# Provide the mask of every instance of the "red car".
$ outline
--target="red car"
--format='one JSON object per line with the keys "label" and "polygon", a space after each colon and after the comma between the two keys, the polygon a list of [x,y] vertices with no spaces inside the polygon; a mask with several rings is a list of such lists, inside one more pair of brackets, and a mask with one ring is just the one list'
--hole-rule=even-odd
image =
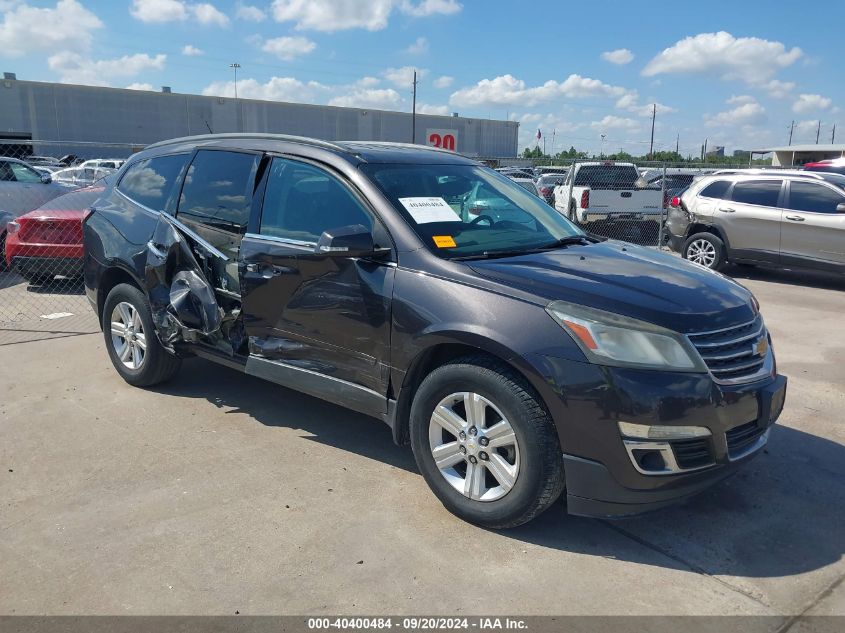
{"label": "red car", "polygon": [[805,164],[804,169],[811,171],[822,171],[845,174],[845,158],[839,158],[835,159],[829,159]]}
{"label": "red car", "polygon": [[103,180],[89,187],[79,189],[55,198],[38,208],[8,222],[5,249],[6,264],[32,283],[40,283],[50,280],[57,275],[76,276],[81,275],[83,262],[82,221],[87,211],[102,193],[107,183]]}

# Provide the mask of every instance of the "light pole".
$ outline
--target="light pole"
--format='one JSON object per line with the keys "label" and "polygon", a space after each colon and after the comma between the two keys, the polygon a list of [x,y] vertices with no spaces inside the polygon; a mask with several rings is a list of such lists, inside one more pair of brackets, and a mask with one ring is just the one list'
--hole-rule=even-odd
{"label": "light pole", "polygon": [[601,150],[600,157],[604,159],[604,145],[606,137],[606,134],[601,134]]}
{"label": "light pole", "polygon": [[235,62],[235,63],[230,64],[230,68],[232,68],[234,72],[234,89],[235,99],[239,98],[238,97],[237,90],[237,70],[242,67],[239,63]]}

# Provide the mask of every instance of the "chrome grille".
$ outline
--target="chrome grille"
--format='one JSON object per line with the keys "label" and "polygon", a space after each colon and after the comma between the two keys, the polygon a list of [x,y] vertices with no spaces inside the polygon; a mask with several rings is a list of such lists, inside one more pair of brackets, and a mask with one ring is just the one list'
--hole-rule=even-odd
{"label": "chrome grille", "polygon": [[758,378],[765,371],[769,354],[768,335],[761,316],[759,314],[753,321],[723,329],[705,332],[687,334],[688,338],[696,348],[715,379],[721,382],[743,382]]}

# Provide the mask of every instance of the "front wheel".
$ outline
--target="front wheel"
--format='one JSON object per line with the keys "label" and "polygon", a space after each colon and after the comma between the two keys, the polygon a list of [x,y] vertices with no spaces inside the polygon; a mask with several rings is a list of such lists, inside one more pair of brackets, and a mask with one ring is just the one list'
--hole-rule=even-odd
{"label": "front wheel", "polygon": [[562,454],[554,425],[538,397],[519,375],[507,366],[486,357],[469,357],[454,361],[431,372],[419,387],[411,408],[411,443],[418,466],[430,488],[450,512],[463,519],[485,527],[497,529],[513,527],[527,522],[548,508],[564,490]]}
{"label": "front wheel", "polygon": [[725,265],[726,257],[724,242],[716,235],[709,233],[698,233],[687,239],[682,250],[682,256],[687,260],[713,270],[719,270]]}
{"label": "front wheel", "polygon": [[178,371],[181,363],[180,359],[169,353],[160,343],[155,332],[149,303],[145,295],[137,288],[128,284],[119,284],[110,291],[105,302],[102,317],[102,324],[106,347],[114,367],[125,381],[133,386],[148,387],[166,381]]}

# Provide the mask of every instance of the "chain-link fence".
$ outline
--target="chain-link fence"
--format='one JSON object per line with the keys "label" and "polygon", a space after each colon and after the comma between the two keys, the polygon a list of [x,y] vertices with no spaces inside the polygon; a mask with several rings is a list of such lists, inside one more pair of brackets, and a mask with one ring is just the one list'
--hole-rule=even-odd
{"label": "chain-link fence", "polygon": [[0,345],[75,333],[97,331],[96,318],[85,297],[82,281],[82,218],[103,190],[108,176],[139,147],[127,145],[31,141],[16,139],[0,141]]}

